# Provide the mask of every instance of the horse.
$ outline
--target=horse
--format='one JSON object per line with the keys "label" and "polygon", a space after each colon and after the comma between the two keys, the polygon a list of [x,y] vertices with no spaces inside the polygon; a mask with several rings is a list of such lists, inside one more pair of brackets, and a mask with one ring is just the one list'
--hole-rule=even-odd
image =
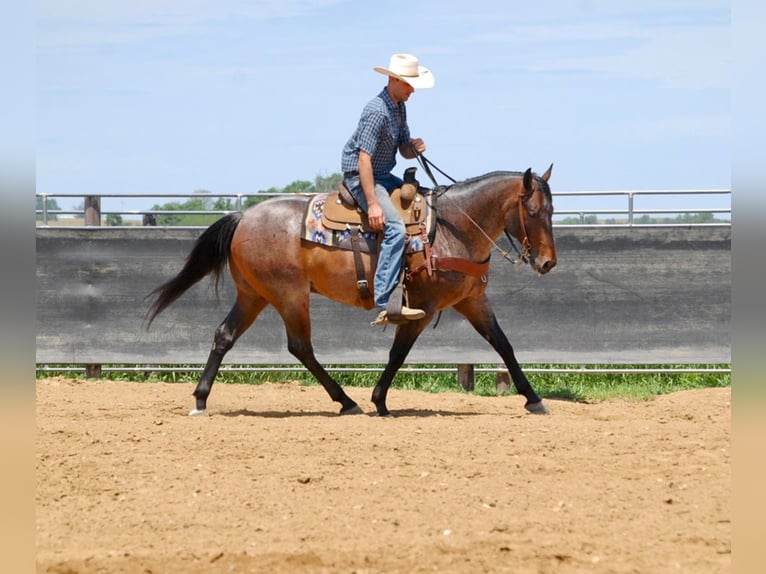
{"label": "horse", "polygon": [[[376,255],[349,251],[308,242],[299,235],[309,196],[285,195],[255,205],[244,211],[225,215],[203,231],[191,249],[180,272],[146,296],[154,299],[145,315],[147,330],[155,318],[191,287],[209,274],[217,285],[227,265],[236,290],[236,300],[222,323],[215,329],[212,348],[193,394],[197,402],[190,415],[206,415],[207,401],[224,356],[267,306],[274,306],[286,328],[288,349],[319,382],[333,401],[341,404],[340,415],[363,412],[315,358],[312,342],[309,306],[311,293],[316,293],[342,304],[371,309],[373,299],[363,297],[358,288],[355,261],[361,256],[367,283],[372,284]],[[497,321],[486,293],[489,258],[501,233],[515,237],[522,245],[521,259],[540,275],[550,272],[557,263],[552,225],[553,203],[548,183],[553,164],[541,177],[528,169],[524,172],[497,171],[440,188],[436,216],[436,227],[429,258],[421,254],[419,266],[408,260],[406,290],[409,306],[425,310],[425,318],[398,323],[387,363],[372,392],[371,400],[379,416],[392,416],[386,404],[389,387],[415,342],[436,314],[447,308],[455,308],[502,357],[518,393],[526,398],[525,409],[534,414],[549,414],[548,407],[534,390],[516,359],[514,349]]]}

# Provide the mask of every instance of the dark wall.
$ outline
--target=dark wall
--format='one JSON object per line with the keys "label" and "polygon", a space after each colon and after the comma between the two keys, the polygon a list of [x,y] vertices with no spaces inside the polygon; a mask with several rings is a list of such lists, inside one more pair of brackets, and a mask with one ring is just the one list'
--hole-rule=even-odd
{"label": "dark wall", "polygon": [[[556,229],[559,264],[547,276],[538,276],[527,266],[515,267],[494,254],[489,276],[489,293],[498,317],[522,363],[603,363],[607,364],[730,363],[731,312],[731,231],[730,227],[560,228]],[[226,275],[217,303],[212,284],[205,279],[156,319],[148,333],[142,320],[147,309],[146,294],[177,273],[200,230],[177,228],[39,228],[37,232],[37,363],[205,363],[215,327],[223,320],[233,301],[232,283]],[[317,296],[312,301],[314,344],[319,360],[326,363],[385,363],[394,330],[369,327],[373,312],[341,306]],[[500,359],[489,346],[455,311],[445,311],[436,330],[427,328],[409,356],[408,363],[496,363]],[[279,315],[268,308],[228,355],[226,363],[292,363]]]}

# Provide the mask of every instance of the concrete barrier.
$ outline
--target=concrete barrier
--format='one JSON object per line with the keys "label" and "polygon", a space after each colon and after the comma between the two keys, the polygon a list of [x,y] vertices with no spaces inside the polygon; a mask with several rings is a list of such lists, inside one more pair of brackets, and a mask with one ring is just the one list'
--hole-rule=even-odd
{"label": "concrete barrier", "polygon": [[[487,288],[497,316],[522,363],[659,364],[731,363],[731,227],[702,227],[556,228],[559,264],[549,275],[537,277],[528,266],[514,267],[494,254]],[[217,301],[210,282],[203,280],[157,319],[148,333],[143,327],[148,292],[177,273],[200,229],[147,227],[127,228],[37,228],[37,363],[116,364],[182,364],[205,363],[215,329],[233,303],[233,287],[227,275]],[[372,312],[342,306],[318,296],[312,299],[313,338],[318,359],[327,364],[385,363],[395,330],[369,327]],[[447,310],[435,329],[427,328],[408,357],[409,364],[492,364],[501,361],[487,343],[455,311]],[[285,331],[276,312],[269,307],[227,356],[226,364],[269,364],[296,363],[286,349]]]}

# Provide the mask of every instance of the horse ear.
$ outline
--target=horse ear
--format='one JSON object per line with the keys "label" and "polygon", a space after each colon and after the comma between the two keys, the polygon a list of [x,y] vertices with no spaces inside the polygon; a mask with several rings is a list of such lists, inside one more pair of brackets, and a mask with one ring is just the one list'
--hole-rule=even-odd
{"label": "horse ear", "polygon": [[524,196],[526,197],[530,195],[534,190],[533,185],[533,175],[530,167],[523,173],[523,184],[525,191]]}
{"label": "horse ear", "polygon": [[552,171],[553,163],[552,163],[545,173],[542,175],[541,179],[546,182],[549,180],[550,176]]}

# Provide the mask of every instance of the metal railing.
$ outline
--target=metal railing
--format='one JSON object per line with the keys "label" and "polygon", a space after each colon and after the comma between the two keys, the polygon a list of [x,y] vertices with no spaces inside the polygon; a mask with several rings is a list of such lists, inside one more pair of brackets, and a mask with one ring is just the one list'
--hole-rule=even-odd
{"label": "metal railing", "polygon": [[[637,375],[656,374],[702,374],[731,375],[731,365],[722,365],[717,367],[701,366],[623,367],[604,367],[588,365],[570,366],[549,366],[535,367],[522,365],[526,374],[603,374]],[[100,366],[99,373],[139,373],[143,372],[164,373],[186,372],[191,373],[202,373],[205,365],[167,366],[145,364],[141,365]],[[305,371],[302,365],[229,365],[225,364],[220,367],[220,373],[247,373],[255,371],[266,373],[288,373]],[[417,365],[411,364],[402,366],[398,373],[456,374],[458,366]],[[340,366],[324,365],[325,371],[337,373],[382,373],[386,366]],[[37,364],[36,370],[41,373],[88,373],[88,365],[71,365],[67,366],[43,364]],[[474,373],[502,374],[507,372],[505,366],[474,367]]]}
{"label": "metal railing", "polygon": [[[553,192],[554,205],[558,204],[556,198],[569,198],[578,199],[598,197],[623,197],[628,204],[622,209],[566,209],[556,208],[556,214],[557,218],[574,215],[580,219],[580,225],[590,225],[585,222],[586,217],[590,215],[601,216],[608,215],[621,216],[625,217],[625,223],[614,223],[609,225],[615,226],[656,225],[636,223],[636,215],[693,215],[707,213],[724,215],[728,216],[728,220],[724,221],[707,223],[678,223],[682,225],[731,225],[731,189],[698,189],[696,190],[633,190],[611,191],[587,191]],[[719,207],[677,207],[667,208],[651,207],[640,209],[636,207],[636,199],[641,197],[652,198],[662,197],[666,198],[670,197],[681,198],[698,198],[707,196],[718,196],[724,198],[723,205]]]}
{"label": "metal railing", "polygon": [[[690,189],[686,190],[624,190],[602,191],[573,191],[553,192],[554,204],[580,202],[590,199],[608,197],[624,199],[625,205],[607,209],[588,207],[584,208],[556,207],[553,225],[582,226],[587,227],[596,225],[617,227],[677,225],[712,226],[731,226],[731,189]],[[106,194],[96,195],[37,193],[41,208],[36,210],[36,217],[41,216],[38,225],[48,227],[54,216],[77,216],[85,219],[84,226],[101,225],[101,218],[110,215],[136,217],[171,215],[221,215],[243,210],[250,198],[262,200],[285,195],[282,193],[258,193],[219,194],[209,193],[173,194]],[[101,200],[140,199],[154,200],[161,199],[203,199],[209,201],[225,199],[232,200],[232,209],[177,210],[147,209],[100,209]],[[638,198],[674,198],[676,202],[692,199],[698,201],[711,196],[721,197],[720,206],[704,207],[699,205],[671,207],[636,206]],[[636,216],[692,216],[700,214],[720,215],[729,219],[699,223],[685,221],[662,223],[641,223]],[[83,209],[50,209],[49,202],[58,198],[84,198]],[[88,206],[96,205],[95,215],[88,222]],[[580,223],[562,222],[562,219],[576,217]],[[594,223],[587,222],[588,216],[595,216],[598,221]],[[602,221],[603,216],[611,216],[612,222]],[[312,195],[307,193],[295,193],[300,196]]]}

